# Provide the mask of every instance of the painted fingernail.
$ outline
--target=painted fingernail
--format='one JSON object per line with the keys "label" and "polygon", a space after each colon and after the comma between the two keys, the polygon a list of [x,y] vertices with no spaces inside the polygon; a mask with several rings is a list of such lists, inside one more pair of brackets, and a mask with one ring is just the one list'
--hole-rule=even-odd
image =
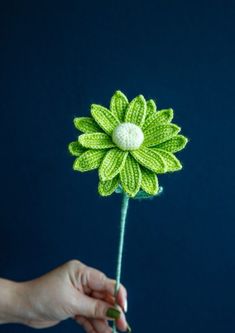
{"label": "painted fingernail", "polygon": [[124,304],[124,311],[127,312],[128,308],[128,304],[127,299],[125,299]]}
{"label": "painted fingernail", "polygon": [[106,316],[114,319],[119,319],[121,314],[121,313],[118,309],[114,308],[109,308],[106,313]]}
{"label": "painted fingernail", "polygon": [[132,330],[128,323],[127,324],[127,330],[125,330],[129,333],[133,332],[132,331]]}

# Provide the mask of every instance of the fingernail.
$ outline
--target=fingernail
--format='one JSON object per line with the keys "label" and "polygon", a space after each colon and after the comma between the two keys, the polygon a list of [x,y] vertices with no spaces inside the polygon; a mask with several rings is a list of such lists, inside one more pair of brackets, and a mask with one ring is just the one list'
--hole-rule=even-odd
{"label": "fingernail", "polygon": [[128,303],[126,298],[124,302],[124,311],[127,312],[128,307]]}
{"label": "fingernail", "polygon": [[106,316],[114,319],[119,319],[121,314],[121,313],[118,309],[114,308],[109,308],[106,313]]}
{"label": "fingernail", "polygon": [[128,323],[127,324],[127,332],[130,333],[132,332],[132,330]]}

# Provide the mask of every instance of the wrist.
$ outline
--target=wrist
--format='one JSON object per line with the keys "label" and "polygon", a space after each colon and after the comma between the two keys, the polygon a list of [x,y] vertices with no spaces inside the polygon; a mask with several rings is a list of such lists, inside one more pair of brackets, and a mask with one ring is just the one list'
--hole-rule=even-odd
{"label": "wrist", "polygon": [[4,279],[0,279],[0,324],[13,323],[24,323],[25,319],[24,317],[27,310],[27,304],[24,289],[24,283],[20,283]]}

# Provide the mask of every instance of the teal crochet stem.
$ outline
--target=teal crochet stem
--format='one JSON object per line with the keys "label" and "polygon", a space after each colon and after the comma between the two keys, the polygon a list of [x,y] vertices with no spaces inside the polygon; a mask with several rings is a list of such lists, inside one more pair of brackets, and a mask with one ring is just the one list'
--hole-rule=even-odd
{"label": "teal crochet stem", "polygon": [[[129,202],[129,198],[127,194],[124,191],[123,196],[121,209],[120,226],[120,232],[119,245],[118,256],[116,272],[116,276],[115,293],[115,299],[116,297],[120,286],[121,274],[122,262],[124,243],[124,238],[125,232],[126,220]],[[117,333],[115,320],[113,323],[113,329],[112,331],[113,333]]]}

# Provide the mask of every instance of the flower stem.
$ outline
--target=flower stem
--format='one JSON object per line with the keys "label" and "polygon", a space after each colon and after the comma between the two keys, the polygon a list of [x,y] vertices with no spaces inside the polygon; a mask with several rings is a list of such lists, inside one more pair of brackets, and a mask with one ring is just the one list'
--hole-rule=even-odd
{"label": "flower stem", "polygon": [[[127,194],[123,191],[123,196],[121,208],[120,225],[120,233],[119,244],[118,255],[116,271],[116,275],[115,294],[115,300],[117,297],[118,292],[120,285],[121,274],[122,262],[124,244],[124,238],[125,232],[126,220],[129,202],[129,198]],[[112,333],[117,333],[116,327],[116,323],[114,320],[113,324],[113,328]],[[116,303],[117,305],[117,301],[116,299]]]}

